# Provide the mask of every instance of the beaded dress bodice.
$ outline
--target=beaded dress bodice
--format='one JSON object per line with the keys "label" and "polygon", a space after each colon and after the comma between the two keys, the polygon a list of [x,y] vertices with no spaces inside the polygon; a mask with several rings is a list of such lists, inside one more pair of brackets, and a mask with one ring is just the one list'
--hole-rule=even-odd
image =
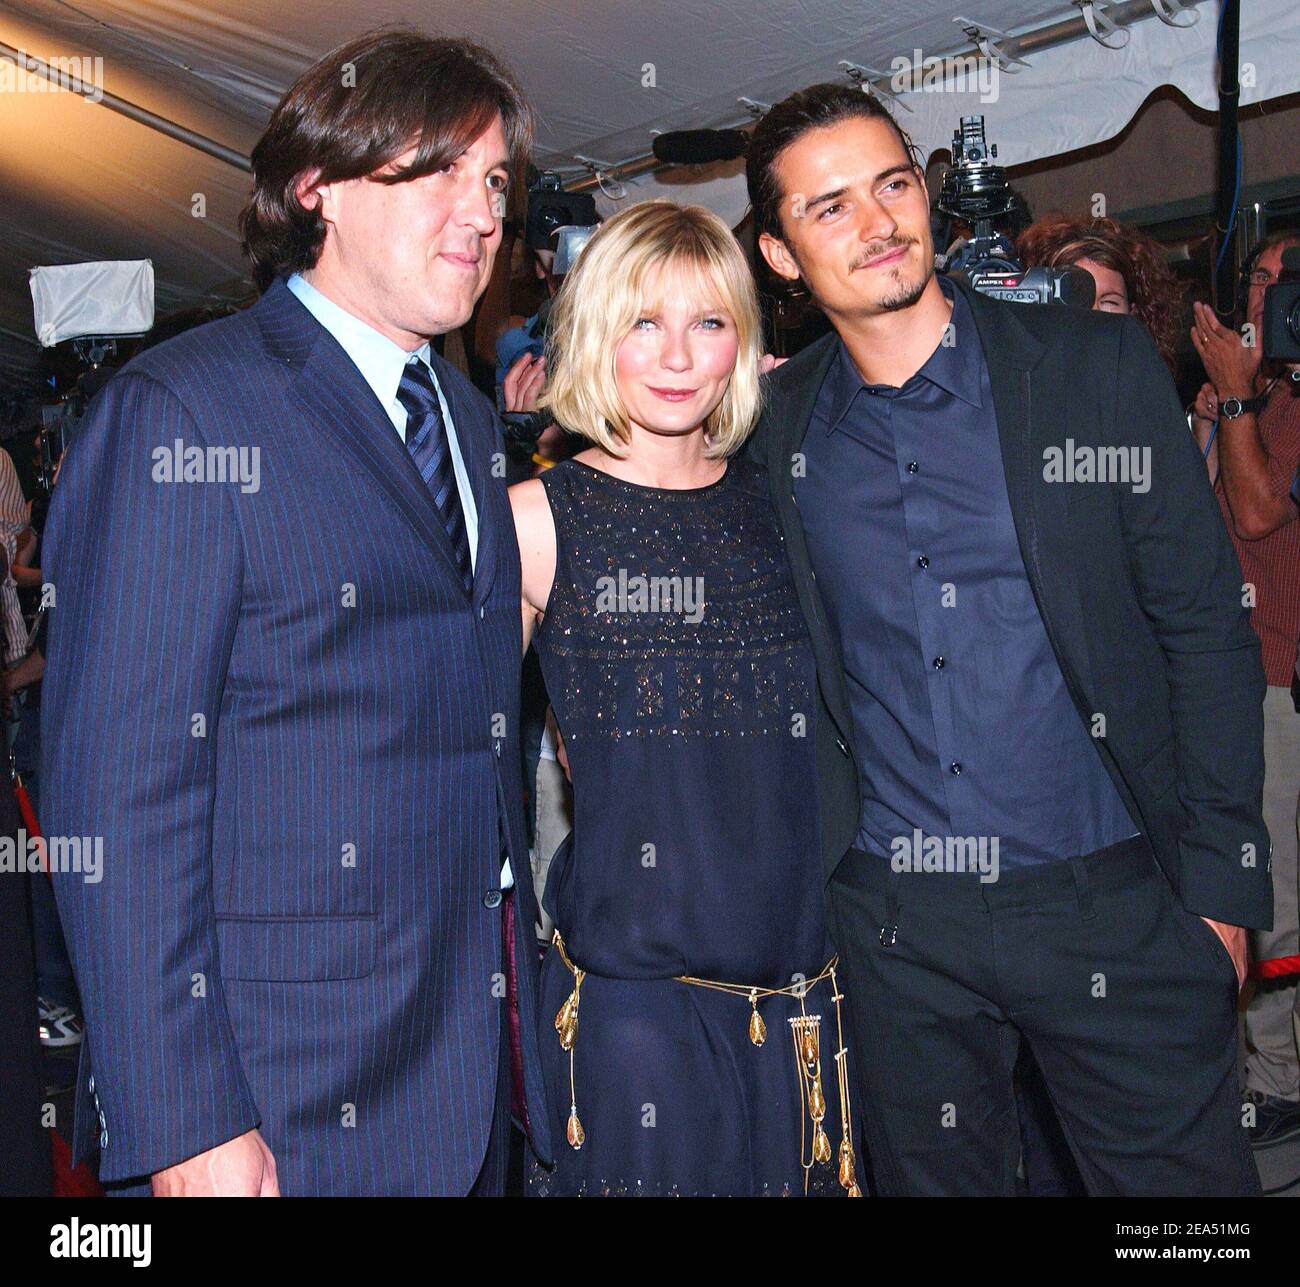
{"label": "beaded dress bodice", "polygon": [[552,864],[545,902],[572,953],[588,970],[637,979],[733,970],[756,982],[819,969],[825,962],[815,769],[816,678],[811,646],[760,467],[733,457],[721,479],[703,488],[670,491],[630,483],[573,460],[541,475],[557,530],[555,585],[534,639],[570,763],[575,797],[575,830]]}

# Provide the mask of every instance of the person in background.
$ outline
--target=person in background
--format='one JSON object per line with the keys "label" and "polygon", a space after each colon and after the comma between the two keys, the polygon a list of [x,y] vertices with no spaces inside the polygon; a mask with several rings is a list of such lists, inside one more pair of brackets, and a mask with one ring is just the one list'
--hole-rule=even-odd
{"label": "person in background", "polygon": [[31,507],[24,496],[12,458],[7,450],[0,450],[0,541],[5,555],[3,578],[0,582],[0,618],[3,622],[5,667],[12,667],[27,654],[27,626],[22,613],[12,568],[17,558],[20,539],[30,528]]}
{"label": "person in background", "polygon": [[[72,1048],[82,1039],[72,976],[46,874],[11,868],[0,872],[0,942],[4,948],[0,971],[0,1048],[5,1051],[6,1069],[0,1114],[0,1196],[48,1196],[52,1180],[49,1136],[41,1126],[40,1107],[46,1088],[40,1048]],[[0,449],[0,537],[5,559],[0,592],[0,615],[3,621],[5,671],[2,682],[7,725],[0,732],[0,774],[7,773],[19,693],[40,678],[40,653],[28,655],[27,632],[11,571],[23,531],[28,530],[30,512],[8,450]],[[0,835],[20,854],[26,854],[25,829],[14,794],[7,784],[0,788]]]}
{"label": "person in background", "polygon": [[[474,316],[474,353],[480,361],[494,366],[496,383],[500,385],[506,372],[525,346],[503,353],[500,342],[506,334],[524,327],[544,303],[553,297],[560,283],[553,273],[554,252],[528,246],[524,236],[513,220],[507,220],[503,226],[501,250],[494,265],[492,274]],[[541,355],[539,343],[532,347],[535,355]]]}
{"label": "person in background", "polygon": [[1088,271],[1096,283],[1094,310],[1135,316],[1146,327],[1166,365],[1173,371],[1180,323],[1183,288],[1168,265],[1160,245],[1136,228],[1105,217],[1082,221],[1060,213],[1051,213],[1024,229],[1017,241],[1017,252],[1024,267],[1079,267]]}
{"label": "person in background", "polygon": [[[503,234],[503,249],[476,315],[474,325],[476,354],[481,360],[494,362],[496,397],[499,410],[508,413],[533,411],[546,377],[545,336],[553,300],[564,278],[555,271],[556,250],[532,246],[509,227]],[[507,481],[509,485],[526,479],[578,450],[581,444],[551,419],[533,441],[522,442],[507,434]],[[528,743],[535,754],[536,738]],[[528,314],[518,308],[533,308]]]}
{"label": "person in background", "polygon": [[[50,1195],[53,1181],[50,1133],[42,1123],[42,1105],[46,1100],[38,1031],[38,1010],[30,901],[31,891],[48,881],[46,875],[7,864],[0,868],[0,1041],[4,1062],[3,1092],[0,1096],[0,1197]],[[20,853],[27,851],[17,845],[25,828],[13,790],[0,790],[0,839]],[[0,756],[8,757],[7,730],[0,724]]]}
{"label": "person in background", "polygon": [[[6,667],[3,677],[3,693],[8,710],[10,744],[18,756],[22,734],[31,737],[39,709],[28,704],[43,673],[45,659],[37,648],[28,649],[28,629],[19,601],[16,576],[30,584],[32,571],[27,564],[35,550],[36,536],[30,524],[31,505],[25,498],[9,451],[0,450],[0,540],[5,552],[4,580],[0,585],[0,615],[3,621]],[[73,972],[49,879],[42,873],[31,885],[31,910],[36,969],[39,1036],[42,1046],[52,1052],[73,1050],[82,1040],[82,1024]],[[72,1077],[52,1063],[49,1070],[62,1083],[71,1084]],[[34,807],[39,807],[35,780],[24,778]]]}
{"label": "person in background", "polygon": [[[1193,428],[1208,450],[1208,463],[1221,511],[1242,568],[1243,596],[1260,639],[1268,687],[1264,707],[1264,813],[1271,840],[1275,915],[1272,930],[1254,932],[1251,951],[1258,962],[1300,953],[1298,853],[1300,847],[1300,723],[1291,691],[1300,629],[1300,521],[1292,486],[1300,460],[1300,394],[1286,367],[1263,360],[1260,342],[1265,290],[1280,279],[1283,251],[1300,244],[1300,231],[1271,234],[1249,255],[1243,277],[1244,318],[1256,343],[1245,343],[1242,334],[1222,325],[1209,307],[1197,303],[1191,339],[1209,377],[1194,407]],[[1252,1139],[1258,1147],[1300,1137],[1300,995],[1295,974],[1260,982],[1245,1015],[1246,1094],[1255,1111]]]}

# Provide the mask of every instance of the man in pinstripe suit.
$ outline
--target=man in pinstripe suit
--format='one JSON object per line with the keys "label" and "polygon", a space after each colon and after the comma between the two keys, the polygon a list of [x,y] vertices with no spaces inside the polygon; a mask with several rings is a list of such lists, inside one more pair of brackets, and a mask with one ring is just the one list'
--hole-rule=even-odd
{"label": "man in pinstripe suit", "polygon": [[56,598],[43,709],[48,832],[102,840],[101,880],[66,871],[55,878],[87,1017],[75,1131],[79,1154],[99,1144],[101,1177],[112,1190],[161,1194],[490,1194],[503,1191],[511,1105],[543,1163],[551,1156],[536,1053],[534,918],[522,817],[518,746],[519,564],[502,473],[503,439],[490,404],[430,348],[429,338],[466,322],[499,247],[505,188],[531,142],[531,115],[513,79],[489,53],[469,43],[389,31],[354,41],[310,68],[283,99],[254,154],[254,191],[242,227],[263,296],[251,311],[195,329],[139,356],[95,400],[66,460],[48,521],[47,559]]}

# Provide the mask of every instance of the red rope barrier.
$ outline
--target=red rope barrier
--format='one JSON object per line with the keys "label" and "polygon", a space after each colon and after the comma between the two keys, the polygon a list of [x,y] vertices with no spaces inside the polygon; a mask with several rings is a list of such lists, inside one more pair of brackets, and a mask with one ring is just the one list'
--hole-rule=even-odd
{"label": "red rope barrier", "polygon": [[1255,962],[1250,968],[1249,977],[1255,979],[1268,979],[1300,974],[1300,954]]}

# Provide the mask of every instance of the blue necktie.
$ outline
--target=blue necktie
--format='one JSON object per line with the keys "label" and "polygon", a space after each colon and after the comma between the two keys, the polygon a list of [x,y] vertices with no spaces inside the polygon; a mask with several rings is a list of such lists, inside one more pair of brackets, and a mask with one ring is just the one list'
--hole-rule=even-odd
{"label": "blue necktie", "polygon": [[406,445],[431,495],[450,540],[454,556],[461,571],[466,593],[472,592],[473,577],[468,538],[459,490],[456,481],[450,445],[438,395],[428,367],[422,360],[416,359],[405,366],[397,396],[407,413]]}

